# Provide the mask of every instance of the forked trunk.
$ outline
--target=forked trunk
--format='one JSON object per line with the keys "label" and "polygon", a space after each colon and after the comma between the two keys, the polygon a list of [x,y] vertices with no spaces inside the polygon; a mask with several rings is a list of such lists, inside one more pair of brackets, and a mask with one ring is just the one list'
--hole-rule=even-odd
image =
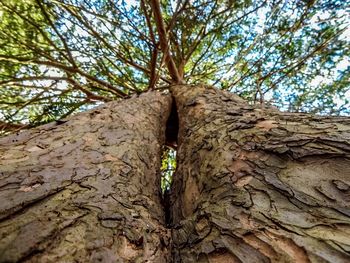
{"label": "forked trunk", "polygon": [[[316,116],[284,113],[271,109],[262,109],[247,104],[235,95],[208,87],[179,85],[170,87],[177,106],[171,108],[171,96],[152,92],[119,103],[113,102],[71,118],[0,139],[0,262],[245,262],[350,262],[350,118]],[[169,116],[167,135],[168,142],[178,146],[177,168],[170,194],[170,200],[163,208],[160,193],[160,157],[165,138],[165,128]],[[164,211],[170,211],[170,222],[165,222]],[[179,126],[178,142],[175,134]]]}

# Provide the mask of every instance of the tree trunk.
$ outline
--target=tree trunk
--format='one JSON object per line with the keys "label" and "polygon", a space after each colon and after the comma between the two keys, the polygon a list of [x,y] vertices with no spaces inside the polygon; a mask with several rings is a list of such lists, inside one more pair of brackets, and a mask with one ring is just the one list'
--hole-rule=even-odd
{"label": "tree trunk", "polygon": [[235,95],[208,87],[191,88],[184,86],[174,86],[172,90],[179,114],[179,146],[177,154],[177,170],[174,177],[170,201],[174,260],[176,262],[329,262],[350,262],[350,122],[349,118],[327,117],[285,113],[270,109],[260,109],[247,104]]}
{"label": "tree trunk", "polygon": [[[0,139],[0,258],[0,262],[223,262],[350,262],[350,118],[328,117],[284,113],[271,109],[260,109],[247,104],[235,95],[208,87],[179,86],[170,88],[177,104],[171,115],[171,96],[152,92],[119,103],[114,102],[68,119]],[[160,161],[166,126],[168,139],[173,145],[179,128],[177,169],[167,205],[162,207],[160,192]],[[170,222],[165,222],[165,211],[170,211]]]}
{"label": "tree trunk", "polygon": [[164,226],[164,211],[161,204],[159,168],[162,148],[165,138],[165,126],[171,107],[171,96],[152,92],[139,97],[120,102],[113,102],[65,120],[2,138],[0,142],[0,262],[169,262],[170,233]]}

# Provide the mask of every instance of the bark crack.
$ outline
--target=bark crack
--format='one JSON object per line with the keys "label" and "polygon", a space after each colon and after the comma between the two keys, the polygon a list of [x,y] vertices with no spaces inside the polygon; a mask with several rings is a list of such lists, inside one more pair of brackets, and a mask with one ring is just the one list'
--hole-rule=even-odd
{"label": "bark crack", "polygon": [[179,122],[177,109],[175,100],[173,97],[171,111],[166,124],[166,133],[165,144],[163,148],[161,168],[161,186],[160,184],[162,195],[162,203],[164,211],[165,221],[165,225],[168,227],[170,224],[170,211],[171,207],[170,200],[170,190],[172,183],[172,178],[176,168],[176,153],[178,142],[178,138]]}
{"label": "bark crack", "polygon": [[174,98],[173,97],[171,112],[168,118],[166,125],[166,146],[170,147],[175,150],[177,149],[178,141],[179,122],[177,108],[176,103]]}

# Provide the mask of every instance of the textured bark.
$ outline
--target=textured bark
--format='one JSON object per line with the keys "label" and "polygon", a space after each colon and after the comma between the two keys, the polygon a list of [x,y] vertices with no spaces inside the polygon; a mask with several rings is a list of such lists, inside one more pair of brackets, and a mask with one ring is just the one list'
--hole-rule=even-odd
{"label": "textured bark", "polygon": [[249,105],[234,95],[206,87],[173,86],[172,93],[175,98],[179,114],[179,139],[177,168],[171,193],[172,231],[175,262],[323,262],[350,262],[350,119],[283,113],[270,109],[261,109]]}
{"label": "textured bark", "polygon": [[[68,119],[0,139],[0,262],[243,262],[350,262],[350,119],[283,113],[270,109],[260,109],[249,105],[234,95],[207,87],[172,86],[172,93],[176,100],[179,120],[178,126],[176,115],[171,115],[167,124],[168,144],[178,145],[178,162],[170,197],[171,231],[165,228],[164,211],[161,204],[159,171],[161,150],[165,140],[165,129],[171,106],[171,96],[153,92],[120,102],[114,102]],[[178,142],[174,142],[179,128]]]}
{"label": "textured bark", "polygon": [[170,240],[170,231],[164,228],[164,215],[160,197],[160,176],[159,171],[161,151],[164,143],[166,121],[170,112],[171,96],[152,91],[139,97],[119,102],[113,102],[65,120],[23,132],[0,139],[0,262],[168,262],[170,253],[168,249]]}

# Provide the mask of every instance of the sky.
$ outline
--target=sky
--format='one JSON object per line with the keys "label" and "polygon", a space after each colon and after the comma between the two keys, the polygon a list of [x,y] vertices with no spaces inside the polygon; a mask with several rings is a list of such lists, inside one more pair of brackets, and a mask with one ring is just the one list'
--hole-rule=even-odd
{"label": "sky", "polygon": [[[255,29],[257,33],[262,34],[264,29],[264,25],[269,18],[268,18],[266,14],[269,8],[260,8],[257,14],[259,18],[258,22]],[[341,36],[342,38],[346,39],[350,39],[350,7],[349,10],[338,10],[339,14],[346,16],[348,21],[347,26]],[[319,75],[314,77],[314,78],[310,84],[313,88],[317,88],[321,83],[327,83],[332,81],[325,76]],[[350,66],[350,59],[347,57],[338,62],[336,67],[334,71],[334,76],[336,76],[338,70],[343,70]],[[41,68],[42,72],[48,71],[50,76],[62,76],[62,73],[54,69],[49,69],[43,65]],[[344,103],[344,99],[350,99],[350,90],[348,90],[345,95],[345,97],[335,97],[334,100],[339,106]],[[317,17],[320,17],[322,19],[326,18],[330,14],[324,13],[320,13],[311,20],[311,24],[316,28],[318,27],[317,21]],[[76,51],[73,51],[73,55],[76,56],[78,61],[83,62],[91,61],[93,58],[85,57],[83,56]],[[125,3],[128,8],[132,8],[132,6],[138,6],[139,2],[135,0],[126,0]],[[88,35],[85,31],[78,27],[76,33],[82,36],[86,36]],[[37,81],[36,84],[46,86],[52,82],[48,80],[43,81]],[[67,87],[67,83],[61,82],[58,88],[63,90]],[[269,100],[273,97],[271,93],[266,95],[265,99]],[[72,25],[67,21],[66,27],[69,29]],[[234,72],[230,72],[225,76],[230,78],[230,74],[234,74]],[[174,10],[176,1],[172,1]],[[82,78],[81,80],[82,82],[87,81]],[[91,16],[91,20],[94,20],[93,16]],[[116,32],[117,36],[121,32]],[[105,29],[106,33],[109,30]],[[29,84],[28,82],[23,84]],[[292,13],[289,15],[293,15]],[[32,95],[35,96],[35,94]]]}

